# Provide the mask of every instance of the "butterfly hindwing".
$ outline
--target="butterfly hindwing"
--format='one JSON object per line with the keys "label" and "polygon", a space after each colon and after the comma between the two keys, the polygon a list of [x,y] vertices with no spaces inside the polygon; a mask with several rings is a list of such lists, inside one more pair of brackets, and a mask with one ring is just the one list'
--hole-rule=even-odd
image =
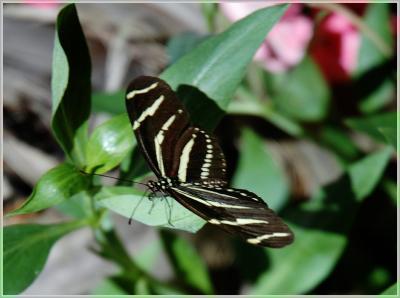
{"label": "butterfly hindwing", "polygon": [[196,127],[189,127],[181,137],[176,146],[174,155],[177,161],[176,166],[171,173],[171,177],[178,177],[179,181],[184,182],[200,182],[206,184],[217,184],[221,186],[226,184],[226,163],[224,155],[215,137]]}
{"label": "butterfly hindwing", "polygon": [[257,245],[273,247],[281,247],[291,243],[293,240],[293,234],[289,228],[267,205],[262,199],[253,193],[246,190],[230,188],[216,187],[207,187],[200,184],[195,185],[186,183],[171,189],[173,196],[185,206],[201,217],[205,218],[208,222],[242,238],[249,243]]}

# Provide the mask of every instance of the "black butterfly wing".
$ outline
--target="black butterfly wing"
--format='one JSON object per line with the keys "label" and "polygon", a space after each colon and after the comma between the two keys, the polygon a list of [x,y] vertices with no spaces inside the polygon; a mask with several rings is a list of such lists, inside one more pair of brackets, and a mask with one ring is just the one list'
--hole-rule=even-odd
{"label": "black butterfly wing", "polygon": [[150,167],[159,178],[175,178],[180,182],[175,186],[167,188],[170,195],[187,208],[205,219],[209,222],[241,237],[251,244],[273,247],[281,247],[293,242],[293,234],[288,227],[266,204],[263,200],[252,193],[244,190],[226,188],[226,162],[222,151],[215,137],[198,128],[191,125],[188,114],[183,105],[169,86],[163,81],[157,78],[144,76],[136,79],[129,85],[126,95],[126,104],[129,116],[140,148],[144,154]]}
{"label": "black butterfly wing", "polygon": [[294,236],[290,229],[267,205],[262,199],[253,193],[246,190],[229,188],[215,187],[206,187],[199,184],[193,184],[187,183],[179,186],[170,188],[171,195],[177,199],[181,204],[212,224],[240,237],[250,244],[272,247],[276,248],[285,246],[293,242]]}
{"label": "black butterfly wing", "polygon": [[131,82],[126,93],[126,104],[131,123],[140,147],[152,169],[158,177],[178,178],[181,182],[192,182],[201,181],[205,183],[222,185],[226,184],[226,162],[220,146],[214,137],[202,130],[191,125],[187,111],[172,89],[162,80],[154,77],[142,76]]}
{"label": "black butterfly wing", "polygon": [[227,184],[226,173],[226,163],[224,155],[215,137],[196,127],[189,127],[180,138],[175,148],[174,155],[176,162],[175,166],[170,173],[171,177],[177,177],[180,182],[198,182],[207,185],[223,186]]}
{"label": "black butterfly wing", "polygon": [[141,76],[132,81],[129,86],[126,93],[126,105],[129,117],[140,148],[153,172],[159,177],[168,177],[171,170],[174,166],[174,149],[183,134],[189,127],[189,116],[184,107],[171,88],[163,80],[153,77],[145,76]]}

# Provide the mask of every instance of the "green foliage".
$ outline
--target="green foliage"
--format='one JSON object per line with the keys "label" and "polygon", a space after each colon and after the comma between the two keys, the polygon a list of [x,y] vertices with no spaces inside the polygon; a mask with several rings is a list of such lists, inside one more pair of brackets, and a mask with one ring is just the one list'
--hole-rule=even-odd
{"label": "green foliage", "polygon": [[397,282],[391,286],[385,290],[385,291],[380,294],[383,295],[398,295],[399,282]]}
{"label": "green foliage", "polygon": [[[360,81],[360,89],[367,89],[368,91],[361,95],[361,100],[359,106],[360,110],[366,113],[372,113],[377,111],[392,101],[395,95],[395,83],[394,74],[387,70],[394,61],[388,61],[386,57],[374,46],[369,38],[362,36],[358,62],[355,75]],[[389,4],[385,3],[375,3],[368,6],[365,15],[365,24],[369,26],[388,46],[393,47],[390,25]],[[378,76],[379,80],[374,82],[369,78],[372,76]]]}
{"label": "green foliage", "polygon": [[[87,165],[85,170],[89,173],[102,173],[106,172],[120,164],[123,159],[134,147],[135,143],[131,126],[127,114],[125,113],[109,120],[96,128],[91,135],[86,148],[86,157]],[[133,136],[130,138],[126,136]]]}
{"label": "green foliage", "polygon": [[346,125],[353,129],[361,132],[366,134],[377,141],[384,143],[387,143],[392,145],[396,144],[396,125],[398,116],[398,112],[390,112],[388,113],[380,114],[362,117],[363,118],[350,118],[345,120]]}
{"label": "green foliage", "polygon": [[204,220],[195,215],[171,198],[153,198],[157,201],[152,201],[146,198],[143,193],[130,187],[116,186],[118,187],[103,187],[96,195],[95,199],[100,205],[106,207],[111,210],[128,218],[131,217],[145,224],[152,226],[166,227],[195,232],[201,228],[204,224]]}
{"label": "green foliage", "polygon": [[92,112],[105,112],[110,114],[115,115],[126,113],[125,101],[121,100],[125,97],[125,91],[118,91],[116,92],[107,93],[105,92],[99,92],[93,93],[91,98],[92,104]]}
{"label": "green foliage", "polygon": [[233,180],[234,187],[247,189],[255,193],[265,200],[271,209],[278,210],[282,208],[288,199],[289,187],[288,182],[285,177],[282,170],[273,158],[266,145],[258,136],[249,130],[245,130],[243,133],[242,140],[241,154],[236,174]]}
{"label": "green foliage", "polygon": [[185,283],[190,286],[200,291],[204,294],[212,294],[213,290],[212,289],[211,281],[204,263],[195,250],[187,241],[164,229],[161,233],[161,238],[164,244],[166,252],[172,264],[177,276],[182,276]]}
{"label": "green foliage", "polygon": [[88,188],[89,184],[89,180],[87,176],[79,172],[71,164],[63,163],[47,172],[47,173],[43,175],[35,187],[32,193],[22,206],[7,214],[10,216],[21,214],[26,214],[36,212],[56,205],[70,198],[77,193]]}
{"label": "green foliage", "polygon": [[[214,100],[217,105],[215,109],[226,109],[238,85],[244,76],[246,68],[257,49],[260,46],[268,32],[276,22],[283,14],[286,8],[285,4],[261,9],[234,24],[227,30],[213,37],[208,38],[198,46],[176,62],[161,74],[161,78],[167,81],[173,89],[177,89],[181,85],[189,85],[197,88],[210,99]],[[198,104],[194,107],[188,107],[194,118],[195,123],[198,116],[204,109],[204,105]],[[211,128],[216,125],[221,115],[217,115],[214,119],[207,119],[203,126],[208,126],[205,128]],[[188,101],[186,96],[181,97],[184,101]],[[192,100],[190,104],[195,105],[197,102]],[[188,98],[191,95],[189,91]]]}
{"label": "green foliage", "polygon": [[265,250],[270,263],[270,268],[260,275],[253,289],[252,294],[294,294],[305,293],[315,287],[331,272],[346,244],[348,231],[354,219],[355,213],[361,201],[369,195],[379,181],[392,153],[391,148],[386,148],[363,159],[353,164],[339,180],[323,188],[308,202],[303,204],[298,208],[289,208],[283,213],[284,219],[290,222],[296,238],[293,244],[282,250]]}
{"label": "green foliage", "polygon": [[274,75],[270,80],[269,86],[271,89],[271,96],[275,105],[277,110],[286,115],[294,119],[301,121],[315,121],[322,120],[326,115],[330,96],[328,86],[317,67],[311,58],[306,58],[291,71],[286,74],[280,75]]}
{"label": "green foliage", "polygon": [[[372,28],[377,35],[381,38],[390,46],[392,45],[393,41],[392,41],[390,25],[389,21],[390,17],[389,12],[389,5],[386,3],[382,4],[374,3],[367,7],[364,18],[365,18],[365,24]],[[365,72],[369,70],[373,67],[382,63],[385,62],[386,58],[382,53],[372,42],[369,38],[364,35],[362,37],[359,58],[357,65],[357,73],[361,73]]]}
{"label": "green foliage", "polygon": [[78,165],[83,166],[85,163],[85,148],[87,141],[87,123],[90,112],[91,81],[91,66],[89,53],[74,5],[69,5],[60,11],[57,21],[52,70],[52,129],[57,140],[67,156]]}
{"label": "green foliage", "polygon": [[337,128],[333,126],[328,126],[328,125],[323,128],[320,132],[319,138],[322,143],[333,150],[338,153],[338,156],[342,157],[347,160],[354,160],[358,155],[360,153],[353,141],[349,138],[348,134],[341,129]]}
{"label": "green foliage", "polygon": [[169,63],[172,64],[176,62],[180,58],[186,54],[195,47],[207,37],[193,32],[185,32],[173,38],[168,42],[167,47],[167,54],[169,58]]}
{"label": "green foliage", "polygon": [[[354,77],[354,84],[359,87],[360,111],[367,115],[344,119],[330,105],[331,90],[314,62],[307,56],[301,63],[285,74],[271,74],[257,68],[248,76],[246,70],[254,54],[270,30],[284,13],[288,5],[278,5],[261,9],[233,24],[225,31],[210,37],[186,33],[169,40],[167,52],[170,58],[170,65],[161,75],[175,90],[191,114],[194,123],[212,131],[223,115],[229,113],[230,119],[245,118],[265,122],[277,132],[266,131],[272,138],[305,139],[328,147],[346,170],[341,177],[318,189],[307,201],[293,204],[290,195],[289,177],[283,163],[279,165],[265,141],[248,126],[242,132],[238,146],[238,158],[232,181],[233,186],[255,192],[288,222],[296,237],[293,244],[283,249],[275,250],[254,247],[241,243],[234,254],[242,262],[239,275],[250,282],[252,294],[306,294],[316,288],[331,274],[350,242],[348,238],[358,212],[375,190],[385,192],[393,206],[396,201],[396,182],[384,172],[397,144],[397,112],[381,112],[394,95],[393,74],[386,68],[392,61],[375,48],[368,37],[363,36],[358,67]],[[19,294],[31,284],[43,268],[52,245],[59,239],[73,230],[87,226],[92,229],[96,244],[90,249],[100,257],[116,265],[119,272],[105,278],[91,294],[125,295],[180,294],[219,294],[218,286],[212,283],[208,268],[194,247],[175,230],[195,233],[205,225],[205,221],[169,197],[146,197],[146,193],[125,180],[114,186],[101,186],[99,180],[89,174],[106,172],[119,166],[120,178],[141,181],[150,171],[140,154],[125,110],[124,92],[91,94],[90,59],[86,43],[74,5],[68,5],[60,11],[57,21],[53,62],[52,91],[52,130],[68,160],[43,175],[24,204],[7,215],[12,216],[31,213],[52,207],[75,219],[61,224],[43,225],[12,225],[4,228],[4,288],[6,294]],[[116,233],[110,216],[112,212],[161,229],[160,238],[132,258]],[[389,5],[370,4],[365,16],[365,24],[374,28],[376,34],[391,45],[388,23]],[[162,251],[166,253],[175,274],[173,282],[160,281],[147,272],[155,265],[156,256]],[[382,145],[379,151],[365,155],[350,137],[349,129],[361,132]],[[114,117],[97,127],[88,135],[87,128],[90,112],[107,112]],[[217,4],[203,4],[203,8],[209,27],[214,30]],[[377,288],[392,283],[386,270],[375,270]],[[365,85],[377,68],[385,73],[380,82]],[[383,293],[395,293],[396,284]],[[384,279],[379,277],[379,272],[386,274]]]}
{"label": "green foliage", "polygon": [[3,271],[4,275],[4,293],[8,295],[13,295],[21,292],[39,275],[43,268],[51,248],[58,239],[72,231],[85,225],[85,222],[76,221],[78,222],[72,222],[60,224],[44,225],[30,224],[32,225],[16,225],[8,226],[3,229],[4,245],[3,257],[4,263]]}
{"label": "green foliage", "polygon": [[290,118],[276,110],[270,105],[262,102],[258,99],[245,88],[241,86],[237,91],[238,100],[232,102],[229,106],[228,111],[230,114],[241,115],[250,115],[260,117],[264,119],[283,131],[292,136],[299,137],[303,135],[304,131],[300,125],[295,120]]}

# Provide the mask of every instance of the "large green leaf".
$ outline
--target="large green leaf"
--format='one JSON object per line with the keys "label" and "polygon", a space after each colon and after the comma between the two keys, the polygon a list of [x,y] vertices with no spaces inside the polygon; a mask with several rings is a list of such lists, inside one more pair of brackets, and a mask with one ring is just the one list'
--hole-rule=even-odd
{"label": "large green leaf", "polygon": [[[204,111],[206,107],[209,114],[213,115],[204,125],[211,129],[215,126],[222,114],[221,111],[226,109],[238,85],[242,79],[246,71],[246,67],[251,60],[254,54],[265,38],[268,32],[283,14],[287,6],[285,5],[277,5],[275,6],[261,9],[255,12],[243,19],[235,23],[225,31],[213,37],[207,39],[164,71],[161,76],[164,79],[171,85],[173,89],[178,90],[184,102],[190,102],[188,107],[193,116],[200,114],[204,119]],[[201,93],[213,101],[204,104],[198,101]],[[202,92],[196,92],[192,89],[180,91],[179,89],[184,89],[182,85],[188,85],[196,88]],[[213,112],[210,107],[213,107],[216,111]],[[213,102],[215,106],[211,106]],[[214,122],[210,124],[207,122]]]}
{"label": "large green leaf", "polygon": [[174,270],[178,279],[183,280],[188,285],[200,291],[204,294],[212,294],[213,290],[206,266],[192,245],[186,240],[167,230],[163,230],[161,233],[161,238],[163,242],[165,250],[172,264]]}
{"label": "large green leaf", "polygon": [[321,73],[311,58],[307,57],[292,70],[286,74],[280,75],[278,79],[273,79],[274,83],[273,89],[271,91],[271,96],[275,105],[277,110],[299,121],[317,121],[323,119],[327,113],[330,95],[328,86]]}
{"label": "large green leaf", "polygon": [[173,64],[180,58],[186,54],[191,50],[197,46],[200,42],[204,40],[207,36],[203,35],[193,32],[185,32],[172,38],[168,42],[166,51],[169,58],[169,64]]}
{"label": "large green leaf", "polygon": [[388,147],[368,156],[352,165],[345,174],[337,181],[327,186],[320,191],[307,202],[298,207],[290,207],[283,215],[285,220],[289,222],[296,238],[293,244],[280,250],[265,250],[270,265],[269,269],[260,275],[253,289],[253,294],[303,294],[317,286],[333,269],[347,242],[346,238],[360,202],[370,194],[379,181],[392,153],[392,149]]}
{"label": "large green leaf", "polygon": [[92,208],[91,195],[86,191],[82,191],[75,194],[66,200],[64,200],[59,204],[55,206],[58,211],[70,217],[77,219],[83,219],[92,216],[93,209]]}
{"label": "large green leaf", "polygon": [[58,142],[66,154],[76,165],[83,166],[85,162],[85,148],[87,141],[87,121],[89,117],[90,111],[91,83],[90,79],[91,73],[91,67],[90,58],[84,35],[81,28],[75,6],[71,4],[63,8],[60,12],[57,19],[55,42],[53,55],[52,76],[52,128]]}
{"label": "large green leaf", "polygon": [[89,184],[89,179],[86,175],[82,174],[72,165],[65,163],[52,169],[43,175],[34,188],[32,193],[22,206],[7,214],[10,215],[25,214],[39,211],[56,205],[68,199],[79,192],[88,188]]}
{"label": "large green leaf", "polygon": [[31,284],[41,272],[46,262],[49,253],[52,246],[59,238],[72,231],[85,225],[85,221],[75,221],[61,224],[43,225],[32,224],[26,225],[16,225],[8,226],[3,229],[4,243],[3,259],[4,263],[3,271],[4,293],[10,295],[19,294]]}
{"label": "large green leaf", "polygon": [[241,153],[236,173],[233,179],[233,183],[234,187],[247,189],[254,192],[265,200],[269,207],[274,210],[278,210],[285,204],[288,197],[289,189],[288,181],[287,181],[281,168],[268,150],[265,143],[256,134],[249,130],[244,130],[241,141]]}
{"label": "large green leaf", "polygon": [[229,114],[246,115],[251,115],[263,118],[267,121],[274,125],[278,128],[290,135],[300,137],[304,134],[303,128],[296,121],[276,110],[272,105],[268,103],[262,102],[252,93],[244,87],[240,86],[237,91],[236,94],[237,99],[230,104],[228,110]]}
{"label": "large green leaf", "polygon": [[105,112],[111,114],[117,115],[126,112],[125,102],[124,97],[125,99],[125,91],[117,91],[112,93],[102,92],[92,93],[92,112]]}
{"label": "large green leaf", "polygon": [[133,133],[127,114],[126,113],[116,116],[99,126],[93,131],[86,148],[86,157],[87,165],[85,170],[90,173],[104,173],[118,165],[132,149],[135,143],[135,139]]}
{"label": "large green leaf", "polygon": [[351,128],[358,131],[362,132],[368,135],[374,139],[380,142],[392,144],[394,139],[396,139],[396,133],[387,135],[388,129],[393,132],[397,131],[397,122],[398,112],[389,112],[387,113],[374,115],[361,117],[357,118],[349,118],[345,120],[345,124]]}
{"label": "large green leaf", "polygon": [[100,205],[107,208],[130,219],[131,215],[134,210],[133,219],[151,226],[165,227],[195,232],[201,228],[204,225],[205,221],[188,210],[171,198],[155,198],[153,202],[146,197],[143,197],[143,192],[138,191],[130,187],[118,186],[120,187],[104,187],[97,193],[95,198]]}

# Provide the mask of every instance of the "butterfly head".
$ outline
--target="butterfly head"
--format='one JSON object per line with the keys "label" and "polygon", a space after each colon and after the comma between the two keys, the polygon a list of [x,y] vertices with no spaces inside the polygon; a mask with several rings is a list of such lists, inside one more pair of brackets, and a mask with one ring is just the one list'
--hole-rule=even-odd
{"label": "butterfly head", "polygon": [[164,192],[169,188],[173,186],[176,186],[177,181],[173,180],[175,179],[167,178],[162,178],[157,181],[154,181],[152,180],[147,183],[147,185],[152,192]]}

